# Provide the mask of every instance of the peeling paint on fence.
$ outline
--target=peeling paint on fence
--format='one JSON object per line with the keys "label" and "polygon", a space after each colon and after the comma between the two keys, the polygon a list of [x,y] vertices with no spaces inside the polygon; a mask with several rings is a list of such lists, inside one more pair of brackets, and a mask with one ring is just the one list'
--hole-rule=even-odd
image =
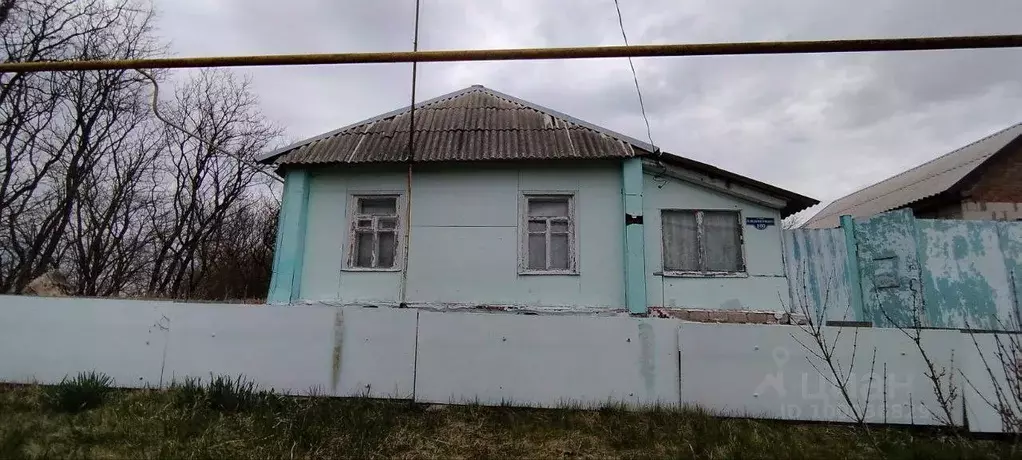
{"label": "peeling paint on fence", "polygon": [[911,326],[918,320],[922,302],[914,218],[911,211],[903,210],[878,215],[870,218],[855,221],[855,228],[865,320],[881,326]]}
{"label": "peeling paint on fence", "polygon": [[998,234],[997,223],[993,222],[938,220],[917,220],[925,311],[931,326],[938,327],[985,329],[996,329],[1000,320],[1006,320],[1011,313],[1012,296]]}
{"label": "peeling paint on fence", "polygon": [[1009,324],[1012,328],[1017,330],[1022,325],[1018,324],[1019,314],[1019,302],[1022,295],[1022,223],[1014,222],[998,222],[997,226],[1001,252],[1003,253],[1008,285],[1011,289],[1011,312]]}
{"label": "peeling paint on fence", "polygon": [[800,229],[783,232],[784,258],[786,275],[788,280],[790,301],[788,311],[792,313],[801,314],[808,312],[819,323],[828,320],[858,320],[857,315],[850,303],[850,288],[846,265],[847,252],[842,228],[836,229]]}
{"label": "peeling paint on fence", "polygon": [[[923,327],[992,330],[1018,330],[1018,303],[1022,288],[1022,222],[1005,222],[915,219],[910,211],[900,210],[853,221],[854,254],[836,247],[841,240],[841,229],[806,230],[800,229],[784,232],[785,266],[792,302],[796,309],[803,303],[825,320],[848,320],[867,321],[878,327],[911,326],[918,320]],[[856,287],[862,295],[863,311],[859,312],[848,298],[856,295]],[[859,284],[852,280],[848,267],[859,266]],[[847,309],[853,314],[844,315],[834,311],[835,307],[843,312]]]}

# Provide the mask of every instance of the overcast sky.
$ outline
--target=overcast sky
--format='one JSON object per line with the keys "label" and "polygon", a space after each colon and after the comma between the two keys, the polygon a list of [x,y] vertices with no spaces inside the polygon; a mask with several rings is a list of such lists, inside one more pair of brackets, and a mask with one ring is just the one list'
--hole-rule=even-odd
{"label": "overcast sky", "polygon": [[[1022,49],[829,55],[644,58],[635,61],[652,128],[653,141],[665,151],[702,161],[827,202],[1022,120]],[[620,0],[631,44],[1020,33],[1022,4],[1019,0],[867,0],[849,1],[786,0]],[[161,35],[170,41],[173,54],[181,56],[411,50],[415,0],[156,0]],[[646,137],[628,64],[624,59],[426,64],[419,66],[419,101],[474,84],[481,84],[641,139]],[[622,43],[613,0],[421,0],[420,45],[421,50],[480,48],[613,45]],[[409,104],[410,64],[238,69],[251,76],[266,114],[284,126],[291,141],[318,134]]]}

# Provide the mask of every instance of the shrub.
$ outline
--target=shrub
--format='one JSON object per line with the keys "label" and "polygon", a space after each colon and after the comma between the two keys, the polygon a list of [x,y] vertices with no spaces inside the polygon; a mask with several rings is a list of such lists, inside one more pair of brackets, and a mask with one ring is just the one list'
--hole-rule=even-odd
{"label": "shrub", "polygon": [[283,399],[270,392],[259,390],[255,383],[247,380],[242,375],[235,378],[224,375],[211,375],[209,382],[204,385],[202,380],[190,377],[179,383],[173,383],[170,388],[170,394],[173,404],[180,408],[194,408],[201,407],[224,412],[239,412],[249,410],[260,405],[266,405],[275,407],[281,403]]}
{"label": "shrub", "polygon": [[112,391],[113,379],[104,373],[92,371],[79,373],[75,378],[70,379],[66,376],[56,385],[45,387],[43,391],[43,401],[46,406],[52,409],[63,412],[74,413],[94,408],[102,405],[108,395]]}
{"label": "shrub", "polygon": [[186,377],[182,383],[175,382],[170,385],[169,392],[174,405],[180,408],[192,408],[198,406],[204,406],[207,404],[206,399],[206,392],[200,379],[190,377]]}
{"label": "shrub", "polygon": [[251,408],[258,403],[261,395],[253,382],[245,380],[243,376],[232,379],[230,376],[213,376],[206,390],[206,397],[210,408],[216,410],[230,412],[243,411]]}

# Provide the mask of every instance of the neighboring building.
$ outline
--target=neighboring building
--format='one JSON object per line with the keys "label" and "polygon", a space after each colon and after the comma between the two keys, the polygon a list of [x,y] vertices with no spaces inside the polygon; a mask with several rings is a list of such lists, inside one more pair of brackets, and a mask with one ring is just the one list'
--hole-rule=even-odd
{"label": "neighboring building", "polygon": [[1022,124],[1017,124],[973,143],[948,153],[926,163],[834,201],[806,222],[803,226],[811,228],[830,228],[839,226],[839,216],[865,217],[899,208],[911,208],[917,218],[929,218],[984,220],[1022,220]]}
{"label": "neighboring building", "polygon": [[[303,141],[265,155],[260,161],[277,165],[286,179],[269,302],[430,306],[439,307],[625,309],[640,314],[658,306],[718,309],[781,310],[779,294],[788,292],[782,261],[780,219],[817,203],[812,199],[676,155],[655,154],[648,144],[482,86],[474,86],[417,104],[412,116],[406,107]],[[414,117],[413,159],[409,155],[409,120]]]}

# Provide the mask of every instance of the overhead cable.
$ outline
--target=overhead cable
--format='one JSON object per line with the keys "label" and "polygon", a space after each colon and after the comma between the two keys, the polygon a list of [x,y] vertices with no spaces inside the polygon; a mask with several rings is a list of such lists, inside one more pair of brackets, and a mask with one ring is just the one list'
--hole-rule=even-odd
{"label": "overhead cable", "polygon": [[[645,124],[648,140],[654,151],[650,153],[659,153],[655,143],[652,137],[650,123],[647,116],[636,70],[631,56],[627,56],[627,60],[633,77],[634,84],[636,91],[641,114]],[[620,30],[625,46],[629,46],[627,35],[623,22],[623,18],[618,0],[614,0]]]}

